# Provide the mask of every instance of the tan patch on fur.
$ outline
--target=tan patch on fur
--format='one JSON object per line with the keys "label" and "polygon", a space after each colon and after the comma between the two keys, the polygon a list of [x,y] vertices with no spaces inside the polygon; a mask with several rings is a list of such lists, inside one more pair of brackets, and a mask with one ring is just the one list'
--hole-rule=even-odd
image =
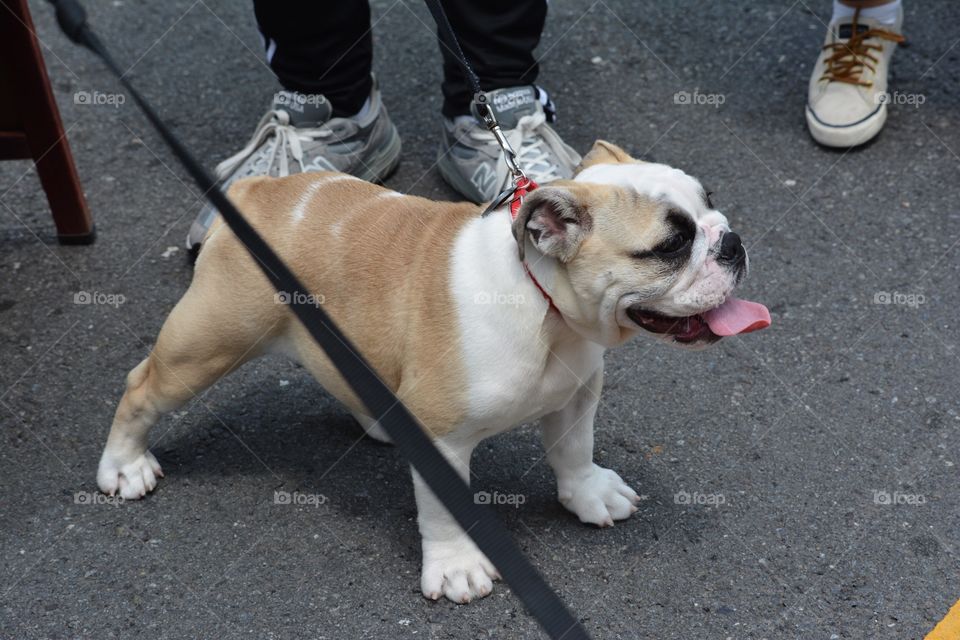
{"label": "tan patch on fur", "polygon": [[[463,419],[465,378],[461,363],[456,313],[450,294],[449,265],[454,239],[464,224],[479,213],[476,205],[433,202],[424,198],[387,196],[389,189],[333,173],[319,172],[280,178],[252,178],[236,182],[227,193],[355,344],[386,383],[435,436],[446,434]],[[262,332],[275,322],[275,329],[267,332],[308,368],[323,386],[356,413],[367,412],[307,333],[283,305],[275,303],[273,289],[227,227],[211,229],[198,259],[194,287],[214,306],[231,298],[230,313],[218,314],[217,323],[197,330],[228,334],[237,333],[240,325],[250,325]],[[291,214],[305,193],[318,184],[299,222]]]}
{"label": "tan patch on fur", "polygon": [[599,277],[599,272],[613,267],[637,269],[636,261],[630,256],[633,252],[650,248],[663,238],[667,224],[661,210],[663,205],[627,187],[568,180],[553,181],[549,186],[569,191],[584,209],[589,220],[589,227],[577,253],[569,262],[568,271],[573,278],[578,274],[589,273],[591,277]]}
{"label": "tan patch on fur", "polygon": [[[563,180],[552,182],[550,186],[569,190],[586,210],[590,220],[590,227],[580,244],[577,252],[566,264],[566,270],[570,283],[581,299],[589,299],[589,292],[600,282],[605,282],[615,274],[621,274],[621,279],[655,282],[662,281],[665,275],[655,261],[637,261],[632,254],[637,251],[650,249],[662,239],[667,230],[662,204],[629,188],[622,186]],[[623,329],[623,340],[630,336],[629,331]]]}
{"label": "tan patch on fur", "polygon": [[604,140],[597,140],[575,169],[574,175],[591,166],[598,164],[610,164],[631,163],[640,162],[632,157],[620,147]]}

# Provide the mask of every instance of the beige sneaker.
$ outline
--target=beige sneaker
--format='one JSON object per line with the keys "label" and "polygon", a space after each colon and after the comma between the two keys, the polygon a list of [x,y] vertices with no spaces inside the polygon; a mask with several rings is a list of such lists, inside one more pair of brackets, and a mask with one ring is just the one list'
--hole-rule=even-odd
{"label": "beige sneaker", "polygon": [[901,31],[903,17],[902,8],[894,25],[882,25],[870,19],[860,17],[859,8],[853,16],[840,19],[830,25],[823,48],[810,80],[806,118],[811,135],[818,143],[832,147],[852,147],[865,143],[877,135],[885,123],[887,112],[887,79],[891,58],[897,43],[904,41]]}

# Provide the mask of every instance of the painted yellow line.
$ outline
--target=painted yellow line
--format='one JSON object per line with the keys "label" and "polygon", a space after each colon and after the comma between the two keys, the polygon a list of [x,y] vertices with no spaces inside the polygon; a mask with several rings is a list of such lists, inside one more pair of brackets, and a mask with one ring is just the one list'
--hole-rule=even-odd
{"label": "painted yellow line", "polygon": [[923,640],[960,640],[960,599],[952,607],[948,613]]}

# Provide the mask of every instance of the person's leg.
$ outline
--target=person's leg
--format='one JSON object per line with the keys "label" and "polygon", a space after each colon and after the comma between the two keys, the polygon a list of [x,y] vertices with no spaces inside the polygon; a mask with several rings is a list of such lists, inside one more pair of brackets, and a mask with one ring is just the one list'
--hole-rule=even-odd
{"label": "person's leg", "polygon": [[[467,59],[480,80],[481,88],[485,91],[522,85],[532,85],[537,79],[539,65],[533,54],[539,42],[546,18],[546,0],[485,0],[481,2],[461,0],[454,2],[445,2],[444,7]],[[443,114],[447,119],[469,114],[473,93],[467,83],[457,59],[441,41],[440,46],[443,57],[444,80],[442,86],[444,99]]]}
{"label": "person's leg", "polygon": [[897,43],[903,40],[901,33],[903,12],[901,0],[833,0],[833,12],[825,42],[810,79],[806,116],[809,131],[816,141],[826,146],[844,148],[863,144],[877,135],[885,123],[890,96],[887,92],[887,81],[891,58]]}
{"label": "person's leg", "polygon": [[263,36],[267,60],[284,89],[307,94],[322,94],[332,103],[334,116],[345,117],[357,114],[371,93],[372,37],[370,29],[370,9],[366,0],[339,0],[335,2],[254,0],[254,8],[259,30]]}
{"label": "person's leg", "polygon": [[859,9],[862,17],[876,20],[880,23],[888,26],[896,23],[902,0],[833,0],[833,21],[839,18],[850,17]]}
{"label": "person's leg", "polygon": [[[398,164],[401,147],[400,138],[381,102],[380,93],[371,74],[372,40],[370,29],[370,10],[366,0],[339,0],[335,2],[254,0],[255,13],[264,42],[266,58],[282,86],[247,145],[216,168],[223,189],[242,177],[261,175],[282,176],[297,172],[335,170],[375,182],[384,180]],[[191,251],[199,248],[209,228],[218,214],[211,206],[205,205],[191,227],[186,244]]]}
{"label": "person's leg", "polygon": [[[546,0],[449,0],[443,4],[467,58],[479,78],[482,90],[486,92],[503,130],[518,155],[518,161],[529,177],[541,184],[557,179],[571,177],[580,156],[564,142],[546,122],[553,119],[553,106],[544,90],[534,85],[540,68],[533,52],[539,42],[546,15]],[[471,113],[473,93],[456,58],[441,40],[440,45],[444,60],[443,105],[443,136],[438,155],[438,169],[446,181],[462,195],[476,202],[490,201],[512,181],[496,140]]]}

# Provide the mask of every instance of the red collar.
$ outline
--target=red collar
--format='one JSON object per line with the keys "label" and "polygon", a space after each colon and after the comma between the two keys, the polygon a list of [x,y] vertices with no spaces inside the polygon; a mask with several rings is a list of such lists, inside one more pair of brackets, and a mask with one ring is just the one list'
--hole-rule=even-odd
{"label": "red collar", "polygon": [[[539,186],[535,182],[526,176],[522,176],[517,180],[513,194],[510,201],[510,208],[511,220],[516,218],[523,199],[529,192],[534,190]],[[522,263],[526,273],[548,303],[550,310],[554,310],[560,315],[560,311],[550,296],[536,278],[525,261]]]}
{"label": "red collar", "polygon": [[523,199],[529,192],[535,190],[539,186],[532,180],[525,176],[521,176],[516,182],[512,196],[510,200],[510,207],[511,219],[515,219],[517,215]]}

